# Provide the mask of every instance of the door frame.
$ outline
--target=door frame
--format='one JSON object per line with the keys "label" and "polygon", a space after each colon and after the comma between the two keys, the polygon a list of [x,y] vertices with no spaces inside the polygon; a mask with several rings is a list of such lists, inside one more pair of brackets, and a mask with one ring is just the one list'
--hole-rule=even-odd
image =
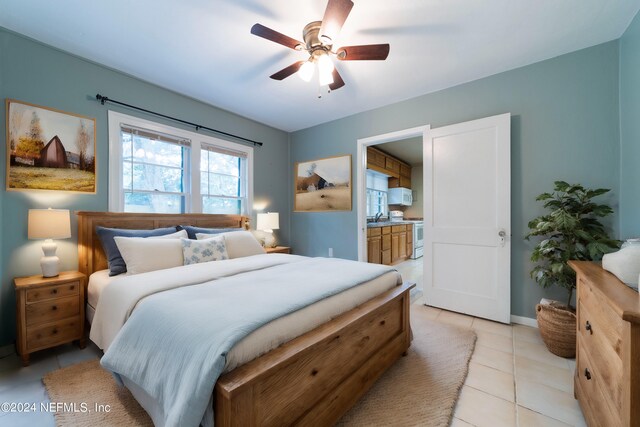
{"label": "door frame", "polygon": [[[358,261],[366,261],[367,250],[366,245],[366,193],[367,147],[393,141],[421,136],[423,140],[423,147],[426,136],[431,127],[430,124],[416,127],[360,139],[357,140],[357,153],[356,157],[357,161],[357,174],[356,178],[357,200],[356,207],[358,234],[357,242],[358,246]],[[423,207],[425,202],[423,197],[422,199]]]}

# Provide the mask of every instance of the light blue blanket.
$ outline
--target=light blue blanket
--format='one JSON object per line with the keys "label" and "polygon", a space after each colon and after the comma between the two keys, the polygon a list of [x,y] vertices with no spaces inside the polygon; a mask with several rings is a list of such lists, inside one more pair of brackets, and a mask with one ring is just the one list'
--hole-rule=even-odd
{"label": "light blue blanket", "polygon": [[183,287],[148,296],[140,302],[101,360],[102,366],[130,380],[159,402],[164,411],[164,426],[199,426],[213,392],[215,383],[225,367],[227,353],[238,342],[255,330],[275,319],[380,276],[394,269],[385,266],[338,259],[310,258],[301,261],[243,273],[201,284]]}

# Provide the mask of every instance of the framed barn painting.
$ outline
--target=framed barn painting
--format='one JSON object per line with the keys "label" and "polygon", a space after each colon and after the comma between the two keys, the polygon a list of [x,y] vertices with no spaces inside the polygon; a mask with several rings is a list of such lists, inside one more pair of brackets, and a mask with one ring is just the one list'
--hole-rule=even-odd
{"label": "framed barn painting", "polygon": [[85,193],[96,193],[96,123],[95,119],[14,100],[6,99],[7,158],[6,189],[10,191],[41,190],[67,191]]}
{"label": "framed barn painting", "polygon": [[344,211],[350,211],[352,206],[351,161],[351,155],[346,155],[295,163],[295,172],[294,211],[299,212]]}

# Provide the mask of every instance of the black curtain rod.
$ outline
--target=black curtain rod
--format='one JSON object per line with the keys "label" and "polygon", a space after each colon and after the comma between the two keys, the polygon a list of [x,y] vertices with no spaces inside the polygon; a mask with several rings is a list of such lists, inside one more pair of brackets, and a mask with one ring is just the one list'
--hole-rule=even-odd
{"label": "black curtain rod", "polygon": [[255,146],[262,146],[263,143],[229,133],[204,126],[166,115],[128,104],[108,98],[97,93],[96,98],[103,105],[108,102],[120,105],[147,113],[192,126],[194,126],[196,131],[203,129],[220,134],[245,141],[251,143]]}

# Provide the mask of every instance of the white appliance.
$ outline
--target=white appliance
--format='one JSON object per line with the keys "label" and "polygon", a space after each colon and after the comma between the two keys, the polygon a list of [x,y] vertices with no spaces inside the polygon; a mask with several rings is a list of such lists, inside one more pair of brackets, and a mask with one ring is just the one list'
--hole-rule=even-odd
{"label": "white appliance", "polygon": [[411,206],[412,204],[412,193],[411,189],[405,188],[391,188],[388,192],[388,204],[394,205]]}
{"label": "white appliance", "polygon": [[393,211],[389,211],[389,220],[392,222],[396,222],[403,221],[403,211],[395,210],[391,210]]}
{"label": "white appliance", "polygon": [[413,249],[410,259],[416,259],[422,257],[424,248],[423,249],[424,242],[423,244],[424,234],[424,223],[420,221],[415,221],[417,222],[413,222]]}

